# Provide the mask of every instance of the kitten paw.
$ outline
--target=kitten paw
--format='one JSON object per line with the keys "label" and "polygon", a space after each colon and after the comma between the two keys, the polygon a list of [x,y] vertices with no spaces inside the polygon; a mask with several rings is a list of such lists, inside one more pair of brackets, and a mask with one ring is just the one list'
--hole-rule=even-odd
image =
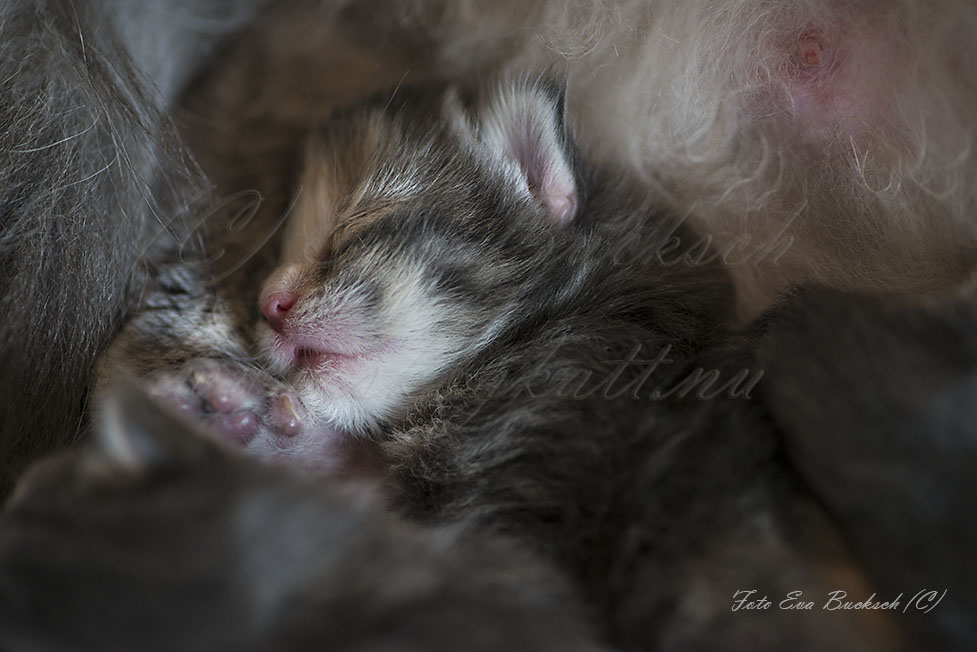
{"label": "kitten paw", "polygon": [[269,374],[233,362],[210,359],[197,359],[187,363],[182,369],[162,371],[148,378],[150,392],[172,405],[183,414],[206,425],[213,431],[242,447],[246,447],[259,437],[282,447],[288,446],[290,439],[301,433],[307,421],[305,410],[295,393]]}
{"label": "kitten paw", "polygon": [[294,390],[266,372],[229,360],[197,358],[179,368],[159,371],[146,378],[149,392],[190,418],[203,424],[215,435],[263,459],[277,461],[321,473],[362,475],[364,452],[370,444],[349,436],[309,413]]}

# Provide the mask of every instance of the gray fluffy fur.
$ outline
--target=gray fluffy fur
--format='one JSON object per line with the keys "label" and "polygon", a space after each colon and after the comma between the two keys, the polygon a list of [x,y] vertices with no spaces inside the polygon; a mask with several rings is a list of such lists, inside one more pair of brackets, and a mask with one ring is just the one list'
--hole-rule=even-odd
{"label": "gray fluffy fur", "polygon": [[261,3],[237,3],[231,12],[226,2],[172,4],[115,2],[38,2],[17,0],[0,8],[0,183],[0,308],[4,316],[0,329],[0,395],[0,496],[6,492],[27,461],[78,436],[96,356],[115,332],[144,280],[141,261],[162,237],[185,238],[187,211],[205,188],[193,164],[179,146],[167,115],[172,99],[195,69],[207,60],[212,45],[255,12]]}

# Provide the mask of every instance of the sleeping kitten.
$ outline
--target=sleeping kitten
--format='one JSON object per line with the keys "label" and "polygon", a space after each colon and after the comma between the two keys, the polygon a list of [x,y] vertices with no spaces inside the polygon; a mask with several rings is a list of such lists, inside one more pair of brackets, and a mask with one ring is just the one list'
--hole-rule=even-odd
{"label": "sleeping kitten", "polygon": [[720,264],[697,264],[704,253],[682,219],[654,213],[645,202],[628,195],[611,175],[576,163],[563,120],[560,91],[546,82],[522,81],[466,98],[456,89],[436,85],[409,89],[339,114],[310,139],[297,203],[287,219],[279,265],[265,282],[258,301],[260,314],[252,344],[240,329],[228,293],[215,294],[185,261],[162,265],[154,291],[103,361],[103,381],[120,372],[154,373],[156,391],[189,412],[194,412],[248,449],[272,458],[288,452],[302,463],[332,468],[334,449],[321,444],[398,425],[412,406],[455,375],[477,369],[539,332],[539,325],[563,328],[572,339],[575,320],[588,325],[632,322],[656,332],[672,358],[685,358],[715,338],[730,317],[731,291]]}
{"label": "sleeping kitten", "polygon": [[[320,471],[344,470],[351,442],[368,442],[395,510],[428,524],[459,523],[476,532],[513,536],[563,570],[597,613],[604,636],[625,649],[890,649],[903,635],[892,620],[822,612],[733,613],[736,591],[751,589],[776,595],[798,590],[824,595],[841,578],[853,595],[871,592],[832,525],[781,462],[777,434],[763,408],[748,400],[762,376],[746,347],[692,361],[719,340],[732,303],[728,283],[719,264],[700,264],[695,238],[679,219],[656,214],[624,192],[611,173],[577,161],[562,119],[562,96],[545,81],[500,84],[472,97],[443,85],[412,88],[338,114],[311,138],[300,197],[284,236],[281,261],[261,290],[255,348],[234,342],[230,316],[221,321],[220,298],[194,304],[207,293],[189,281],[165,276],[150,301],[162,309],[138,314],[106,362],[107,371],[124,363],[148,377],[154,391],[248,451]],[[176,330],[154,331],[159,322],[176,323],[188,317]]]}

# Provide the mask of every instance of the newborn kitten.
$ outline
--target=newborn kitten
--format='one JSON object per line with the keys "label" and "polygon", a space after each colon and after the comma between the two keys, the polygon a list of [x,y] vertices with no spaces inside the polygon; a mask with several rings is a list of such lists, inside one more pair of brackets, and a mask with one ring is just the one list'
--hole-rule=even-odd
{"label": "newborn kitten", "polygon": [[729,317],[731,290],[718,264],[698,265],[705,249],[679,219],[660,215],[619,188],[610,171],[592,170],[575,161],[563,121],[560,91],[546,82],[503,84],[467,100],[454,88],[431,86],[408,89],[339,114],[310,139],[297,203],[287,222],[280,264],[263,286],[254,347],[237,331],[226,295],[214,294],[186,263],[165,263],[157,275],[157,287],[103,361],[103,381],[120,372],[154,373],[156,391],[189,412],[193,412],[248,449],[268,457],[291,455],[302,464],[332,469],[344,434],[373,434],[400,423],[412,406],[455,374],[479,369],[546,323],[573,331],[574,321],[615,323],[623,317],[658,332],[673,357],[687,356],[713,338]]}
{"label": "newborn kitten", "polygon": [[24,477],[0,521],[0,648],[25,652],[170,652],[342,650],[551,650],[598,651],[586,624],[588,618],[560,577],[508,540],[474,536],[459,527],[422,528],[397,520],[378,505],[376,493],[368,486],[325,483],[248,459],[175,418],[134,389],[116,392],[104,407],[93,442],[38,465]]}
{"label": "newborn kitten", "polygon": [[577,161],[563,124],[561,95],[546,83],[525,81],[493,87],[473,97],[437,85],[410,89],[339,114],[312,137],[299,202],[285,234],[281,264],[265,283],[259,303],[258,356],[274,376],[226,345],[207,355],[207,338],[223,343],[227,333],[208,324],[220,310],[187,310],[196,326],[181,359],[146,331],[148,312],[137,316],[109,361],[154,364],[208,355],[149,375],[155,390],[248,450],[319,470],[334,469],[348,441],[371,441],[394,508],[422,523],[460,523],[473,530],[516,537],[565,571],[599,615],[604,635],[625,649],[891,649],[902,633],[887,617],[800,611],[733,613],[731,603],[741,589],[779,595],[798,590],[824,596],[838,581],[863,600],[871,591],[830,523],[782,463],[776,432],[762,407],[748,401],[762,375],[745,346],[694,364],[689,360],[718,340],[732,300],[720,266],[695,264],[705,252],[679,220],[656,215],[619,188],[611,174]]}

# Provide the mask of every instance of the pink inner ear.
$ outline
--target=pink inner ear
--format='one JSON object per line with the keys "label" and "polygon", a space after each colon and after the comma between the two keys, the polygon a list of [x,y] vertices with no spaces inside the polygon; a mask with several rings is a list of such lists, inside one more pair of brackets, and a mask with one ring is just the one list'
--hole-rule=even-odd
{"label": "pink inner ear", "polygon": [[565,159],[563,152],[553,138],[546,138],[538,134],[526,134],[522,137],[517,137],[510,144],[512,151],[524,174],[530,191],[542,204],[548,216],[559,226],[563,227],[574,219],[577,208],[577,195],[575,179]]}
{"label": "pink inner ear", "polygon": [[577,207],[576,187],[572,175],[567,171],[566,177],[550,172],[545,175],[546,180],[540,189],[539,196],[551,218],[561,227],[566,225],[575,218]]}

